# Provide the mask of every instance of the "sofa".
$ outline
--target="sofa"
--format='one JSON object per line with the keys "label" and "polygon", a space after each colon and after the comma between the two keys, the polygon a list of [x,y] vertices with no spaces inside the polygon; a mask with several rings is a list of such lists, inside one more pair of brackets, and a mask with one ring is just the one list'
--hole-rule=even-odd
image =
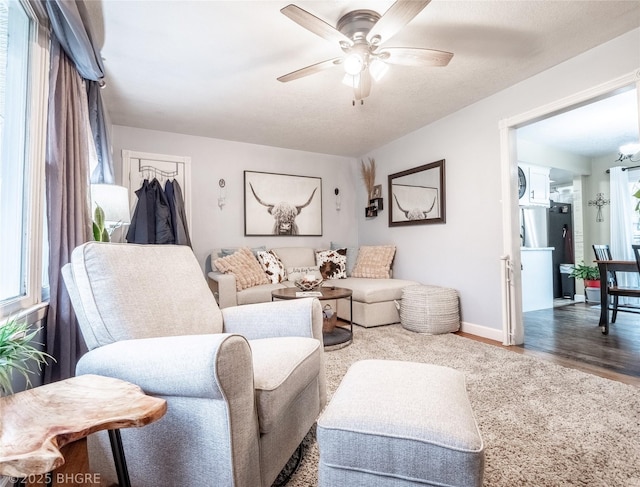
{"label": "sofa", "polygon": [[[350,289],[353,293],[353,323],[365,327],[372,327],[396,323],[400,321],[397,303],[401,300],[403,289],[407,286],[419,284],[415,281],[391,278],[391,262],[396,248],[389,246],[363,246],[358,249],[336,248],[330,249],[345,256],[347,262],[341,278],[327,279],[325,275],[323,285]],[[277,278],[272,276],[264,281],[245,282],[242,286],[237,281],[238,275],[231,270],[226,273],[217,268],[216,263],[235,254],[240,249],[214,249],[210,254],[211,269],[208,273],[209,286],[222,309],[235,306],[271,301],[271,292],[276,289],[294,286],[294,276],[299,278],[300,272],[284,272]],[[331,253],[308,247],[279,247],[268,250],[262,246],[254,249],[243,248],[245,255],[249,255],[249,251],[256,256],[267,253],[277,256],[286,271],[302,271],[303,275],[313,269],[327,268],[327,263],[318,260],[320,255]],[[364,253],[384,247],[387,259],[391,253],[391,261],[381,266],[389,268],[381,274],[357,273],[361,261]],[[335,301],[322,301],[323,306],[329,303],[341,319],[349,321],[351,312],[349,299],[342,299]],[[363,275],[387,275],[390,277],[355,277]],[[262,267],[262,273],[270,272]]]}

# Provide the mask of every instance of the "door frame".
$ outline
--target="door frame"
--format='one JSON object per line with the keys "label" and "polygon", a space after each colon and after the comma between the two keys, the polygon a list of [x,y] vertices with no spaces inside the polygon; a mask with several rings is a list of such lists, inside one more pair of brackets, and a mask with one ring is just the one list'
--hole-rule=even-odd
{"label": "door frame", "polygon": [[502,294],[502,324],[504,345],[521,345],[524,341],[524,330],[522,306],[522,288],[518,206],[517,175],[517,155],[516,132],[518,128],[594,102],[612,95],[635,84],[638,95],[639,115],[639,128],[640,126],[640,68],[633,72],[553,102],[515,116],[500,120],[499,124],[500,140],[503,234],[503,255],[501,259],[503,263]]}

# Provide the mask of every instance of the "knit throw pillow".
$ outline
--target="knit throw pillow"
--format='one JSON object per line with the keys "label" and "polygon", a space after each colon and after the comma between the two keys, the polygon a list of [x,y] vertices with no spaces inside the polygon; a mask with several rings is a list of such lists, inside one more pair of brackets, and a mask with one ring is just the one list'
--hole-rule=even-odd
{"label": "knit throw pillow", "polygon": [[222,272],[234,274],[236,281],[236,290],[240,291],[257,285],[266,284],[270,282],[258,261],[249,248],[245,247],[239,249],[231,255],[216,259],[213,264]]}
{"label": "knit throw pillow", "polygon": [[346,249],[339,249],[335,250],[325,250],[316,252],[316,263],[318,266],[323,279],[343,279],[347,277],[346,270]]}
{"label": "knit throw pillow", "polygon": [[395,246],[361,246],[358,253],[357,261],[352,273],[352,277],[369,278],[389,278],[391,266],[396,250]]}
{"label": "knit throw pillow", "polygon": [[283,282],[286,278],[286,270],[280,258],[272,251],[257,251],[257,258],[263,270],[270,282],[275,284]]}

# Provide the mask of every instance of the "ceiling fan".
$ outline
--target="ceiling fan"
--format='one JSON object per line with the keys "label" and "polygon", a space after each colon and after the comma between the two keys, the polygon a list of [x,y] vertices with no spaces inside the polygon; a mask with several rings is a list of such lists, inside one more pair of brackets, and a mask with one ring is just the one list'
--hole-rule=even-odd
{"label": "ceiling fan", "polygon": [[362,9],[349,12],[340,18],[335,28],[312,14],[292,4],[281,9],[282,13],[309,31],[331,42],[337,42],[344,54],[340,56],[302,68],[277,78],[280,82],[287,82],[311,75],[332,67],[342,65],[345,72],[345,83],[353,86],[355,100],[362,100],[370,95],[372,80],[378,81],[388,69],[388,65],[421,66],[446,66],[454,55],[449,52],[422,48],[400,47],[380,47],[397,33],[429,4],[431,0],[397,0],[382,16],[375,11]]}

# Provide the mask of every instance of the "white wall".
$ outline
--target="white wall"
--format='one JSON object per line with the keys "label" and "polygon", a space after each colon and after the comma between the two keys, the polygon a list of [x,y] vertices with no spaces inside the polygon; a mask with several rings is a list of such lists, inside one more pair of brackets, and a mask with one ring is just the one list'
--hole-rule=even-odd
{"label": "white wall", "polygon": [[585,215],[585,262],[591,262],[595,257],[592,248],[592,244],[605,244],[610,243],[610,234],[611,218],[610,205],[608,204],[602,207],[603,222],[596,222],[597,212],[597,207],[593,206],[588,206],[588,202],[596,199],[598,193],[603,193],[603,198],[610,201],[610,178],[606,171],[608,169],[622,164],[614,161],[619,157],[617,153],[605,156],[591,159],[592,175],[585,179],[585,190],[583,210]]}
{"label": "white wall", "polygon": [[[357,229],[355,225],[355,201],[353,168],[356,160],[348,158],[200,137],[120,126],[113,126],[113,143],[116,174],[120,177],[122,164],[121,153],[123,149],[154,153],[192,157],[192,224],[191,233],[194,252],[203,267],[207,256],[213,248],[237,246],[308,246],[328,248],[330,240],[352,245],[357,245]],[[322,237],[244,237],[244,206],[243,179],[245,170],[249,170],[318,177],[322,177],[323,233]],[[221,211],[217,204],[219,192],[218,180],[222,178],[226,180],[226,205]],[[341,210],[336,212],[334,190],[337,186],[340,190]]]}
{"label": "white wall", "polygon": [[[640,68],[640,28],[554,67],[371,152],[365,156],[375,158],[378,168],[379,180],[383,180],[388,174],[446,158],[446,224],[399,227],[388,227],[386,207],[380,218],[367,220],[357,212],[360,243],[394,243],[398,248],[394,270],[396,276],[455,288],[460,291],[464,327],[501,340],[501,302],[500,259],[503,249],[499,121],[518,115],[627,74]],[[385,204],[389,204],[386,181],[383,193]],[[362,187],[358,187],[358,202],[364,199]]]}
{"label": "white wall", "polygon": [[518,136],[517,143],[517,148],[518,162],[531,164],[539,166],[566,170],[579,175],[589,175],[591,171],[590,159],[587,157],[571,153],[552,147],[535,143],[522,138]]}

